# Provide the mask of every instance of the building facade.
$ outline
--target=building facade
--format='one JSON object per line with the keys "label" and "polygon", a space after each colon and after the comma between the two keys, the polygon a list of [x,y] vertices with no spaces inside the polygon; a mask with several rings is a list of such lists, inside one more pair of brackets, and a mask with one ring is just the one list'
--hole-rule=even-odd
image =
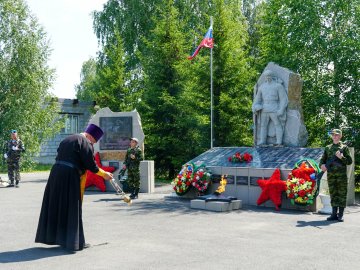
{"label": "building facade", "polygon": [[60,106],[60,110],[59,114],[65,117],[65,127],[57,134],[54,137],[50,138],[42,144],[40,154],[39,152],[38,162],[42,164],[54,164],[58,146],[61,141],[66,137],[72,134],[82,132],[86,127],[89,121],[93,114],[92,111],[96,104],[95,102],[81,101],[77,99],[67,99],[59,98],[58,101]]}

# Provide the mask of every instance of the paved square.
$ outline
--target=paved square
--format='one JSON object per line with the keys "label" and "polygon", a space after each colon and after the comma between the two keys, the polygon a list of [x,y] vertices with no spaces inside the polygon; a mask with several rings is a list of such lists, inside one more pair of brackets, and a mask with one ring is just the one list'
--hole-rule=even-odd
{"label": "paved square", "polygon": [[331,223],[325,221],[326,216],[313,213],[282,210],[278,212],[273,209],[243,206],[240,210],[228,212],[214,212],[191,209],[189,200],[165,200],[164,196],[172,192],[170,186],[157,187],[155,194],[140,194],[140,199],[134,201],[131,207],[119,200],[115,193],[87,192],[84,199],[83,218],[86,242],[91,243],[93,247],[74,254],[70,254],[55,246],[48,246],[34,243],[35,236],[43,194],[48,173],[22,173],[21,188],[0,188],[0,269],[52,270],[65,269],[196,269],[358,269],[360,262],[360,205],[346,207],[345,223]]}

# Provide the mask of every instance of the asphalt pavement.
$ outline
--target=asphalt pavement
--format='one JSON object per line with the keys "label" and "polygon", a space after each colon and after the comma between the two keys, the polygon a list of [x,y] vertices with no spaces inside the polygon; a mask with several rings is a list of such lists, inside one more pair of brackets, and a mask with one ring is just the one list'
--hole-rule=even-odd
{"label": "asphalt pavement", "polygon": [[49,173],[23,173],[20,188],[0,188],[0,270],[14,269],[45,270],[70,269],[86,270],[97,269],[229,269],[274,269],[278,270],[285,269],[360,269],[360,205],[346,207],[344,223],[326,221],[326,216],[315,213],[284,210],[277,211],[262,207],[245,207],[236,211],[221,213],[190,209],[190,201],[169,199],[168,196],[172,191],[169,185],[156,186],[154,194],[143,194],[130,206],[120,200],[118,196],[111,192],[87,191],[84,198],[83,211],[83,219],[86,242],[91,244],[90,248],[71,254],[56,246],[49,246],[35,243],[34,241],[44,189]]}

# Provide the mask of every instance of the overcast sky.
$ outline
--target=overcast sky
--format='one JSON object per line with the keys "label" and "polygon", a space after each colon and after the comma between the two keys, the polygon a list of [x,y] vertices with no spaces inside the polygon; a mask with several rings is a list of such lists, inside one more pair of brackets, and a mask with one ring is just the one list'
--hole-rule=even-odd
{"label": "overcast sky", "polygon": [[44,28],[47,33],[50,40],[50,45],[53,50],[50,59],[49,66],[56,69],[56,81],[51,92],[61,98],[75,98],[75,93],[74,86],[80,82],[80,72],[83,63],[91,57],[95,57],[98,50],[97,40],[92,27],[92,17],[90,13],[95,10],[102,10],[103,5],[108,0],[25,0],[33,14],[38,18],[39,22]]}

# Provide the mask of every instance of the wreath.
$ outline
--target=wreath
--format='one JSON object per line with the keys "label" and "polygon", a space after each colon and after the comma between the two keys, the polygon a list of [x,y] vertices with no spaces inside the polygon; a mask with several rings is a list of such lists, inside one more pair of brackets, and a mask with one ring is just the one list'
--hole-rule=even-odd
{"label": "wreath", "polygon": [[318,194],[318,190],[319,184],[316,179],[317,174],[320,172],[320,169],[315,161],[311,159],[304,159],[299,161],[295,164],[294,168],[288,176],[286,183],[287,190],[286,191],[287,196],[291,201],[292,204],[307,205],[313,204],[315,199]]}
{"label": "wreath", "polygon": [[193,163],[189,163],[182,166],[182,168],[176,177],[171,183],[176,194],[181,196],[187,193],[191,187],[191,182],[193,178],[194,174],[194,165]]}
{"label": "wreath", "polygon": [[201,165],[195,169],[195,174],[194,172],[193,178],[191,183],[194,188],[198,191],[199,196],[205,194],[211,182],[210,180],[211,178],[211,174],[207,168],[203,165]]}
{"label": "wreath", "polygon": [[177,195],[181,196],[185,194],[193,187],[197,190],[198,194],[201,195],[207,191],[209,186],[211,182],[211,174],[204,164],[196,167],[193,163],[189,163],[182,166],[182,168],[176,177],[171,183],[173,185],[173,189]]}

